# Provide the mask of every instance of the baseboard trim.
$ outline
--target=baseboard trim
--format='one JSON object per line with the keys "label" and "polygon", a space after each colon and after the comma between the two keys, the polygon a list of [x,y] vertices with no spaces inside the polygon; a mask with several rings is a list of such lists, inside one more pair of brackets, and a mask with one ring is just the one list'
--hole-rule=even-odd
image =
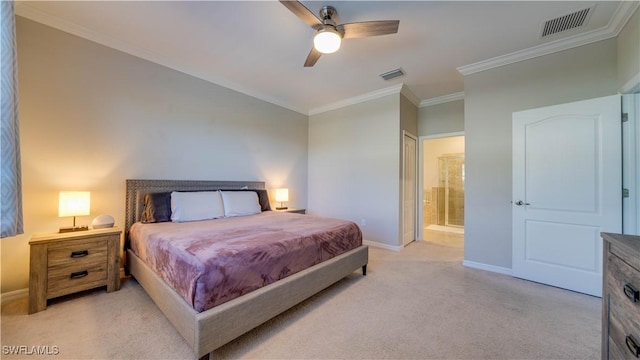
{"label": "baseboard trim", "polygon": [[397,252],[401,251],[404,247],[400,246],[396,246],[385,244],[379,242],[366,240],[363,240],[363,244],[366,245],[373,247],[380,248]]}
{"label": "baseboard trim", "polygon": [[5,293],[0,294],[0,304],[4,304],[9,302],[11,301],[18,300],[23,298],[27,298],[29,293],[29,288],[24,288],[26,289],[21,289]]}
{"label": "baseboard trim", "polygon": [[506,275],[513,276],[512,269],[508,268],[491,265],[482,263],[475,262],[467,260],[463,260],[462,264],[466,267],[483,270]]}

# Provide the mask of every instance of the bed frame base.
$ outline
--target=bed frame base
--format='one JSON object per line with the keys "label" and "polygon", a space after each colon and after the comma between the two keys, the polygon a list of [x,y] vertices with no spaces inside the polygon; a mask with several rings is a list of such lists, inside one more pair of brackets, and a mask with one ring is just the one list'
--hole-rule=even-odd
{"label": "bed frame base", "polygon": [[259,181],[167,180],[126,179],[125,235],[125,272],[132,274],[193,350],[197,358],[214,358],[213,351],[315,294],[362,267],[363,275],[366,275],[366,265],[368,261],[368,246],[362,246],[240,297],[200,313],[196,312],[193,308],[133,253],[128,247],[128,238],[130,226],[141,219],[144,195],[151,192],[216,190],[223,189],[265,189],[265,182]]}
{"label": "bed frame base", "polygon": [[213,351],[324,289],[360,268],[366,276],[366,265],[368,261],[368,247],[364,245],[245,295],[200,313],[199,314],[131,251],[127,250],[127,261],[130,272],[191,347],[198,359],[214,358]]}

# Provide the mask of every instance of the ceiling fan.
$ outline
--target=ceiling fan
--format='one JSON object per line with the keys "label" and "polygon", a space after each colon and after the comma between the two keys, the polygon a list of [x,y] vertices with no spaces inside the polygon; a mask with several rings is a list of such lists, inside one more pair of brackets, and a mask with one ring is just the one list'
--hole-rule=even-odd
{"label": "ceiling fan", "polygon": [[314,44],[304,64],[305,67],[312,67],[317,61],[323,53],[326,54],[332,53],[338,50],[342,39],[353,38],[359,38],[398,33],[399,20],[369,21],[363,22],[349,23],[337,25],[332,19],[337,13],[336,9],[331,6],[325,6],[321,8],[319,12],[320,18],[317,17],[299,1],[293,1],[279,0],[282,4],[303,21],[317,31],[314,37]]}

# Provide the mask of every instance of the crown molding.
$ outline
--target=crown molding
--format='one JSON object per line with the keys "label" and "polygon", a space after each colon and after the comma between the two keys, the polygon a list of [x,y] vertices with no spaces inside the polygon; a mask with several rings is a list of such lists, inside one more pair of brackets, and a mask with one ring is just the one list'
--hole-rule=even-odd
{"label": "crown molding", "polygon": [[464,99],[464,92],[457,92],[459,93],[455,93],[428,99],[420,101],[419,108],[435,105]]}
{"label": "crown molding", "polygon": [[619,5],[607,26],[584,33],[575,35],[536,46],[467,65],[456,68],[463,75],[468,75],[530,59],[581,46],[615,37],[619,34],[640,4],[639,2],[622,1]]}
{"label": "crown molding", "polygon": [[368,101],[395,94],[400,94],[404,85],[403,83],[375,91],[329,104],[311,109],[308,114],[310,116],[315,115],[329,111],[338,109]]}
{"label": "crown molding", "polygon": [[636,93],[640,92],[640,72],[638,73],[637,73],[633,76],[620,88],[619,93],[623,94]]}
{"label": "crown molding", "polygon": [[637,9],[640,8],[640,2],[636,0],[637,1],[625,1],[620,4],[616,10],[609,23],[607,27],[612,29],[615,33],[615,36],[618,36]]}
{"label": "crown molding", "polygon": [[308,114],[310,116],[345,107],[368,101],[395,94],[402,94],[413,104],[418,107],[420,103],[419,98],[403,83],[361,95],[311,109]]}
{"label": "crown molding", "polygon": [[419,107],[420,101],[420,99],[410,90],[408,86],[404,85],[403,85],[401,89],[400,93],[406,97],[414,106]]}
{"label": "crown molding", "polygon": [[236,84],[212,77],[211,75],[200,72],[176,62],[161,54],[156,53],[142,47],[138,46],[98,33],[87,28],[42,11],[29,5],[27,1],[15,2],[15,14],[25,18],[102,45],[128,54],[166,67],[214,84],[246,95],[302,114],[307,115],[306,110],[296,107],[264,94],[251,91]]}
{"label": "crown molding", "polygon": [[546,55],[603,40],[615,37],[615,34],[607,28],[602,28],[596,30],[562,39],[557,40],[544,44],[485,60],[472,64],[459,67],[456,69],[464,76],[504,66]]}

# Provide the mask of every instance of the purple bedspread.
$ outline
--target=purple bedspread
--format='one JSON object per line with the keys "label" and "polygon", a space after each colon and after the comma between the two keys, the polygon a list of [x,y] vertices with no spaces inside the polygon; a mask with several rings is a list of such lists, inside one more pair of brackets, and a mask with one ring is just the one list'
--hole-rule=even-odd
{"label": "purple bedspread", "polygon": [[200,312],[238,297],[362,245],[362,233],[356,224],[349,221],[306,215],[267,211],[256,215],[183,223],[168,222],[151,224],[135,223],[130,230],[131,250],[191,305],[196,311]]}

